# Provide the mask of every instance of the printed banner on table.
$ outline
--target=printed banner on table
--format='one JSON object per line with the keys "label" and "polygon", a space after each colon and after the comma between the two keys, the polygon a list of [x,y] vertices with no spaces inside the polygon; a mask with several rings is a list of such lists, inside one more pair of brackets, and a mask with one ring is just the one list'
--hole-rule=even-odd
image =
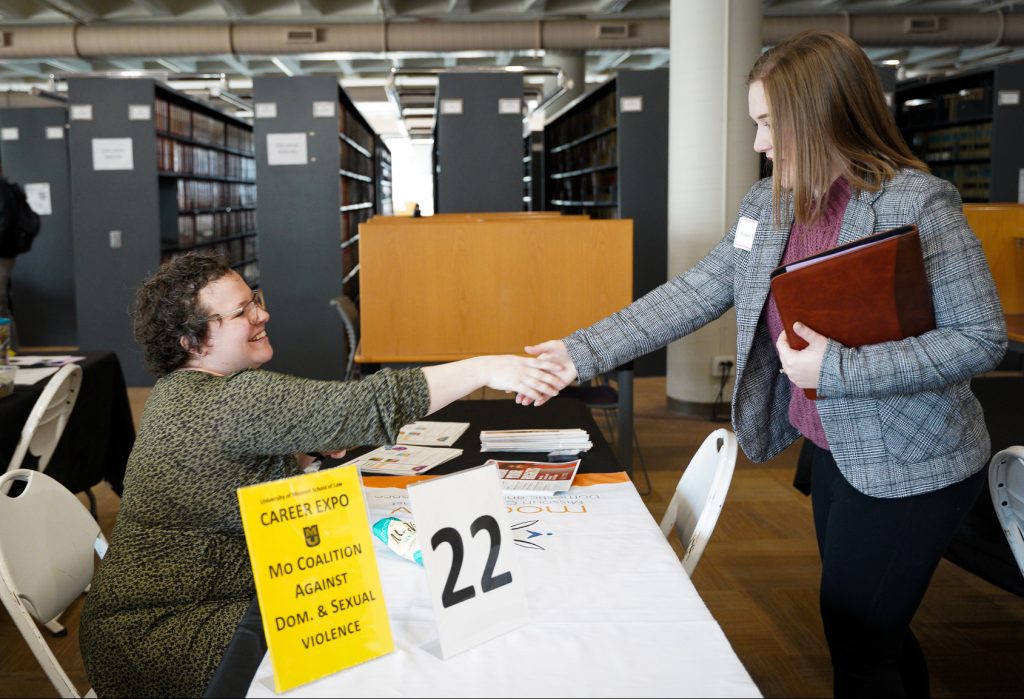
{"label": "printed banner on table", "polygon": [[280,692],[395,650],[383,596],[359,475],[355,467],[341,467],[238,489],[237,494],[269,651],[274,670],[275,691]]}

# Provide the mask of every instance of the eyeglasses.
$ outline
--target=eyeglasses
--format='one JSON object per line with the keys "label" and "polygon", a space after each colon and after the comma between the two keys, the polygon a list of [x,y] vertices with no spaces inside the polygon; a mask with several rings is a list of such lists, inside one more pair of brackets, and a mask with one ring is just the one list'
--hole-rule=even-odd
{"label": "eyeglasses", "polygon": [[230,320],[245,314],[248,321],[255,324],[260,321],[259,313],[266,310],[266,304],[262,289],[258,289],[253,292],[251,300],[245,304],[226,313],[220,314],[215,314],[207,317],[207,321],[222,320]]}

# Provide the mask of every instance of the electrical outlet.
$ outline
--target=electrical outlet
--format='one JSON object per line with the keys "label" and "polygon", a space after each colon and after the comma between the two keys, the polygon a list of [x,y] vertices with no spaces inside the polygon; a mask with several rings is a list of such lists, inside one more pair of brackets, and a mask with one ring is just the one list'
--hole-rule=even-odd
{"label": "electrical outlet", "polygon": [[727,373],[731,376],[734,372],[735,366],[735,357],[731,355],[717,355],[712,358],[711,373],[712,377],[720,378]]}

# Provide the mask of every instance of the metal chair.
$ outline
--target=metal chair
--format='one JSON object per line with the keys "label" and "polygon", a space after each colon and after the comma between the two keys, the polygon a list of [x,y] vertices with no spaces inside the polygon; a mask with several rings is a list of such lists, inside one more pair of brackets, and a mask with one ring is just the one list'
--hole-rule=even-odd
{"label": "metal chair", "polygon": [[681,562],[687,575],[692,575],[713,532],[726,497],[733,474],[737,457],[737,443],[735,435],[730,431],[723,428],[709,434],[690,461],[680,479],[660,525],[663,533],[668,537],[674,529],[685,550]]}
{"label": "metal chair", "polygon": [[355,363],[355,356],[359,341],[359,312],[354,303],[348,296],[343,295],[335,298],[330,301],[339,313],[345,330],[347,347],[347,355],[344,380],[354,380],[360,378],[360,370],[359,365]]}
{"label": "metal chair", "polygon": [[[95,569],[94,550],[101,558],[106,553],[107,543],[97,523],[72,493],[54,479],[37,471],[19,469],[0,474],[0,598],[49,679],[62,697],[80,696],[39,630],[37,624],[56,619],[76,599],[87,590]],[[84,696],[95,696],[91,690]]]}
{"label": "metal chair", "polygon": [[996,514],[1018,566],[1024,576],[1024,446],[1011,446],[997,453],[990,462],[989,477],[989,489]]}

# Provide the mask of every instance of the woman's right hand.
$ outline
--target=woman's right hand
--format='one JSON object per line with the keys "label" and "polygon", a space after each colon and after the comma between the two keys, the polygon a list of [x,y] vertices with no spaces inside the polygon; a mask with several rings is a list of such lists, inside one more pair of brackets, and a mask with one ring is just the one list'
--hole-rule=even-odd
{"label": "woman's right hand", "polygon": [[[552,340],[523,348],[527,353],[535,356],[539,359],[553,362],[560,365],[564,368],[555,374],[558,382],[557,389],[561,390],[574,381],[577,377],[578,373],[564,342],[560,340]],[[516,397],[516,402],[521,405],[542,404],[548,399],[539,400],[535,402],[531,398],[520,393]]]}

